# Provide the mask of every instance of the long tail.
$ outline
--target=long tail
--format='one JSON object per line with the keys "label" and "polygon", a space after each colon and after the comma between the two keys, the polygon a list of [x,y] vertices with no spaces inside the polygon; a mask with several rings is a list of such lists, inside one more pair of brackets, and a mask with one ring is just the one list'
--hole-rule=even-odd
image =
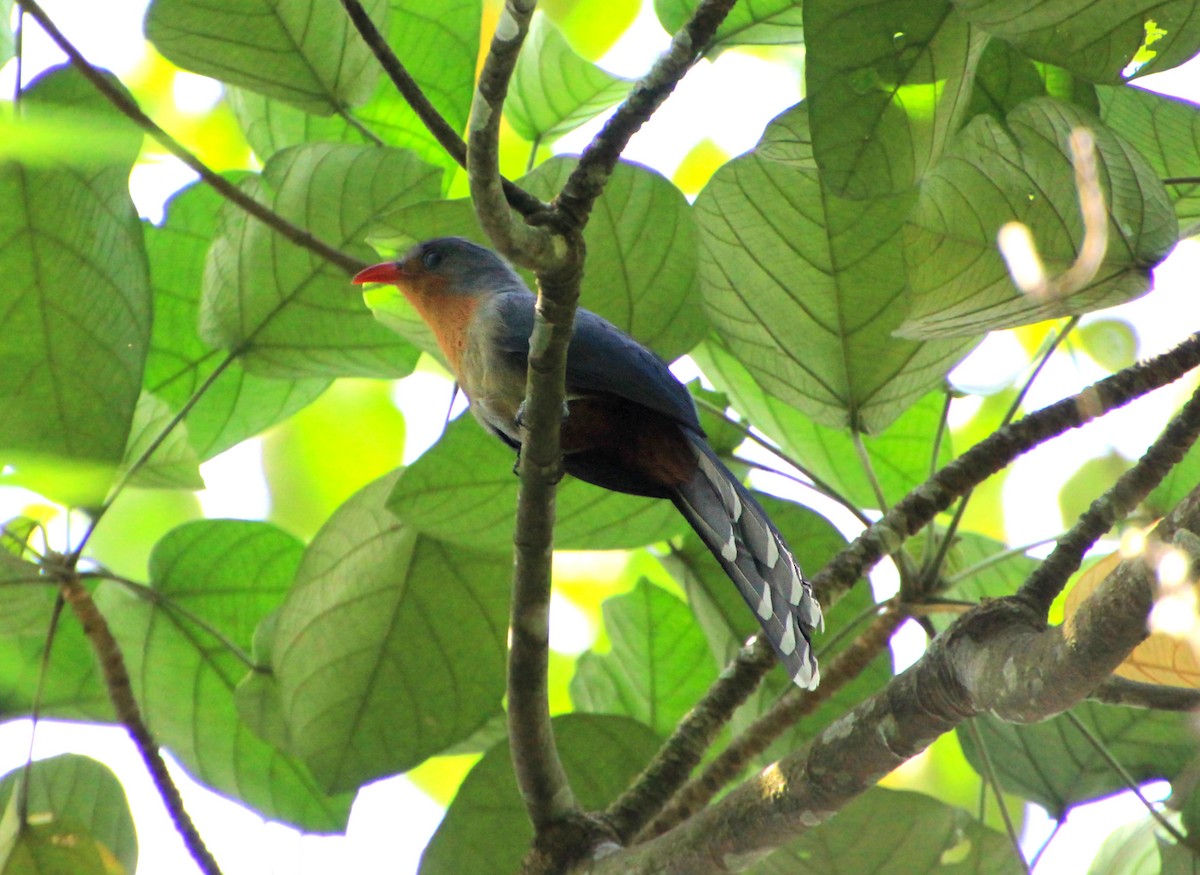
{"label": "long tail", "polygon": [[821,680],[811,645],[811,632],[824,627],[821,609],[788,546],[759,503],[717,457],[708,444],[698,437],[692,439],[698,462],[697,473],[677,490],[672,500],[723,567],[757,617],[766,636],[795,683],[805,689],[814,689]]}

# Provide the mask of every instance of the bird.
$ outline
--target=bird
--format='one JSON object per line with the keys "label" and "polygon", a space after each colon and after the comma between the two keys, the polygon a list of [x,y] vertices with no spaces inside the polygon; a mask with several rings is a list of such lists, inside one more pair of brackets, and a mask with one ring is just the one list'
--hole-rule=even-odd
{"label": "bird", "polygon": [[[824,627],[821,608],[788,545],[761,505],[709,446],[690,393],[660,357],[603,318],[581,307],[577,309],[566,363],[566,399],[560,435],[565,472],[608,490],[671,500],[723,568],[757,618],[772,647],[796,685],[811,691],[820,680],[811,634]],[[353,276],[353,284],[394,284],[429,326],[477,422],[519,453],[530,334],[534,325],[536,297],[506,260],[490,249],[460,237],[443,237],[420,242],[397,260],[372,265]]]}

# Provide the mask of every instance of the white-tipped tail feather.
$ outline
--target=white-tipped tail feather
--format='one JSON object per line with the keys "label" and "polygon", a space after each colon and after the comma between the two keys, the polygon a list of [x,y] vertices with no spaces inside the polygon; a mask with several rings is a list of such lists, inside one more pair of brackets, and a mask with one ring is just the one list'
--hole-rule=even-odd
{"label": "white-tipped tail feather", "polygon": [[795,684],[812,690],[819,684],[819,671],[811,646],[811,632],[823,628],[821,609],[790,550],[759,504],[707,446],[693,440],[698,463],[697,474],[676,492],[676,505],[715,556],[759,620],[763,630]]}

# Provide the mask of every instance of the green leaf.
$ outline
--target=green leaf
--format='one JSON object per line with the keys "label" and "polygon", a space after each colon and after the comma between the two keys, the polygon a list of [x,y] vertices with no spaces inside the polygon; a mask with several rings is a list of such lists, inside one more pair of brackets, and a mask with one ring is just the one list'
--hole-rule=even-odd
{"label": "green leaf", "polygon": [[[329,115],[365,102],[370,97],[379,74],[378,64],[337,0],[154,0],[147,13],[145,24],[146,36],[160,53],[177,66],[286,101],[310,113]],[[367,0],[363,5],[374,21],[383,22],[388,10],[387,0]]]}
{"label": "green leaf", "polygon": [[842,196],[858,198],[895,194],[909,190],[939,158],[952,134],[958,129],[969,101],[974,70],[987,39],[955,12],[949,0],[855,0],[807,0],[803,6],[806,37],[806,80],[813,147],[825,187]]}
{"label": "green leaf", "polygon": [[[137,868],[138,842],[124,789],[107,766],[89,757],[73,754],[64,755],[34,762],[29,772],[28,809],[31,822],[79,825],[84,834],[107,850],[128,874]],[[19,770],[5,776],[0,785],[0,808],[5,807],[14,799],[14,792],[22,776]]]}
{"label": "green leaf", "polygon": [[[178,425],[172,427],[173,413],[165,402],[151,394],[142,392],[135,410],[123,467],[129,469],[147,452],[153,452],[132,476],[128,483],[146,488],[159,488],[197,490],[205,488],[198,469],[199,458],[189,442],[185,427]],[[155,446],[155,442],[165,433],[166,437]]]}
{"label": "green leaf", "polygon": [[1098,364],[1111,372],[1115,372],[1134,365],[1138,359],[1138,337],[1133,325],[1121,319],[1105,318],[1092,321],[1076,329],[1076,337],[1085,352]]}
{"label": "green leaf", "polygon": [[1151,517],[1161,517],[1166,515],[1200,483],[1200,443],[1194,443],[1189,449],[1182,460],[1173,467],[1162,481],[1147,497],[1144,504]]}
{"label": "green leaf", "polygon": [[[1060,819],[1072,805],[1124,789],[1124,780],[1065,715],[1032,725],[1009,724],[987,715],[975,719],[1002,788],[1044,806],[1053,818]],[[1173,779],[1195,756],[1195,740],[1186,715],[1084,702],[1069,712],[1079,718],[1139,783],[1152,778]],[[971,765],[983,775],[980,757],[970,733],[960,728],[957,736]]]}
{"label": "green leaf", "polygon": [[[507,875],[517,870],[534,834],[516,785],[506,739],[492,747],[468,774],[422,857],[418,875]],[[655,752],[660,739],[641,723],[622,717],[572,714],[554,718],[553,729],[564,769],[582,808],[593,811],[602,809],[622,792]]]}
{"label": "green leaf", "polygon": [[[663,176],[638,165],[622,162],[616,166],[583,234],[588,252],[579,305],[601,315],[669,361],[689,351],[708,331],[698,292],[697,233],[693,214],[683,194]],[[489,246],[467,199],[416,204],[385,216],[372,227],[371,244],[393,252],[404,251],[416,242],[438,236],[457,235]],[[377,318],[425,350],[433,345],[430,333],[397,291],[368,291]],[[558,192],[575,165],[574,159],[551,158],[519,182],[535,195],[550,198]]]}
{"label": "green leaf", "polygon": [[349,790],[371,779],[405,770],[471,735],[498,712],[503,691],[511,555],[444,544],[424,537],[394,518],[383,505],[398,475],[389,475],[363,488],[333,515],[309,546],[292,589],[279,615],[272,655],[284,714],[296,752],[306,760],[324,787]]}
{"label": "green leaf", "polygon": [[217,217],[225,200],[207,185],[197,183],[176,194],[168,204],[164,225],[145,229],[154,295],[154,324],[142,385],[178,414],[203,386],[205,390],[188,410],[183,421],[188,439],[203,461],[289,417],[324,391],[329,381],[323,378],[293,379],[271,379],[246,373],[239,361],[230,361],[230,353],[206,345],[199,337],[200,299],[207,249],[217,230]]}
{"label": "green leaf", "polygon": [[654,729],[661,737],[666,737],[718,677],[703,634],[686,605],[679,599],[643,578],[632,592],[603,602],[604,625],[612,650],[603,656],[590,651],[581,657],[571,685],[571,698],[579,710],[629,716]]}
{"label": "green leaf", "polygon": [[263,470],[271,497],[270,520],[306,539],[310,538],[340,504],[369,482],[401,465],[405,446],[405,421],[392,400],[392,385],[383,381],[339,380],[314,403],[272,430],[263,440]]}
{"label": "green leaf", "polygon": [[920,793],[872,788],[839,811],[835,817],[746,871],[751,875],[791,875],[798,872],[814,875],[847,875],[869,872],[873,875],[903,875],[938,872],[947,875],[1005,875],[1026,872],[1008,837],[984,826],[966,812]]}
{"label": "green leaf", "polygon": [[[1153,169],[1130,144],[1102,125],[1098,119],[1072,105],[1046,98],[1028,101],[1009,114],[1006,127],[987,116],[977,117],[958,135],[945,158],[924,181],[905,236],[912,290],[909,318],[898,330],[905,337],[967,335],[1090,311],[1131,300],[1150,288],[1150,270],[1173,248],[1179,231],[1165,191]],[[1073,128],[1089,127],[1095,139],[1098,176],[1109,214],[1108,243],[1096,277],[1083,288],[1058,299],[1024,295],[1014,287],[996,244],[996,232],[1007,221],[1019,221],[1031,229],[1048,277],[1058,277],[1073,264],[1084,234],[1067,142]]]}
{"label": "green leaf", "polygon": [[[744,0],[735,5],[717,30],[711,45],[710,52],[737,45],[800,44],[804,42],[801,4],[795,0]],[[668,32],[675,33],[688,21],[699,4],[699,0],[655,0],[654,9],[659,20]]]}
{"label": "green leaf", "polygon": [[1064,521],[1069,525],[1073,524],[1118,478],[1132,467],[1132,462],[1116,451],[1111,451],[1105,455],[1084,461],[1066,481],[1061,488],[1058,495],[1058,505]]}
{"label": "green leaf", "polygon": [[54,586],[50,585],[50,578],[43,577],[37,565],[19,558],[7,549],[0,549],[0,635],[44,635],[48,627],[56,596]]}
{"label": "green leaf", "polygon": [[13,0],[0,0],[0,65],[4,64],[14,56],[14,37],[11,25],[11,17],[13,5]]}
{"label": "green leaf", "polygon": [[0,823],[0,871],[7,875],[112,875],[107,850],[74,821],[61,821],[27,824],[18,830],[15,826],[16,810],[14,805],[5,814],[4,821]]}
{"label": "green leaf", "polygon": [[[858,455],[852,436],[843,430],[819,425],[794,408],[764,391],[741,363],[717,342],[707,341],[691,353],[706,375],[729,396],[730,404],[780,447],[783,452],[795,458],[858,508],[873,507],[879,503]],[[860,437],[885,497],[893,504],[928,479],[932,472],[932,450],[944,406],[944,393],[933,392],[918,401],[881,432]],[[945,434],[939,451],[938,466],[946,464],[952,457],[949,434]]]}
{"label": "green leaf", "polygon": [[[22,484],[64,503],[88,506],[102,500],[123,454],[137,399],[150,331],[151,300],[141,228],[128,192],[128,177],[142,137],[130,126],[122,154],[96,167],[0,163],[0,236],[0,276],[0,313],[4,314],[4,342],[0,347],[0,368],[6,376],[0,389],[0,485]],[[31,120],[67,107],[112,116],[90,84],[72,70],[59,68],[42,76],[26,91],[22,106]]]}
{"label": "green leaf", "polygon": [[1003,122],[1009,113],[1024,101],[1035,97],[1050,96],[1074,103],[1094,113],[1099,113],[1096,88],[1063,69],[1033,61],[1003,40],[989,40],[976,68],[970,103],[966,115],[967,119],[984,112]]}
{"label": "green leaf", "polygon": [[[1132,145],[1161,178],[1200,178],[1200,156],[1195,145],[1200,135],[1200,108],[1194,103],[1131,87],[1099,88],[1100,115],[1106,125]],[[1200,183],[1172,184],[1166,190],[1180,223],[1193,233],[1195,224],[1200,220]]]}
{"label": "green leaf", "polygon": [[[229,203],[220,212],[221,231],[209,250],[201,308],[201,336],[205,341],[237,352],[248,371],[267,376],[301,377],[357,376],[396,377],[408,374],[416,360],[416,351],[373,320],[344,273],[271,231]],[[331,144],[312,144],[281,151],[268,161],[260,182],[248,186],[284,217],[304,224],[309,231],[325,241],[366,259],[370,253],[361,238],[376,215],[410,202],[437,197],[439,172],[408,153],[385,148]]]}
{"label": "green leaf", "polygon": [[[456,166],[388,79],[381,76],[371,99],[348,115],[319,118],[255,92],[235,87],[229,89],[229,102],[254,152],[264,161],[282,148],[316,141],[370,144],[372,134],[392,146],[414,150],[424,161],[448,169]],[[425,0],[391,0],[391,16],[386,32],[389,44],[429,99],[455,131],[464,131],[474,85],[481,16],[481,0],[439,0],[436,15],[431,15]]]}
{"label": "green leaf", "polygon": [[79,624],[67,618],[56,629],[47,670],[43,673],[42,664],[49,628],[50,612],[47,608],[41,628],[31,621],[28,631],[18,635],[0,635],[0,713],[7,719],[30,715],[34,710],[34,701],[38,702],[37,712],[41,717],[105,722],[114,721],[111,703],[98,671],[94,654]]}
{"label": "green leaf", "polygon": [[224,794],[235,797],[270,818],[287,822],[307,831],[332,832],[344,830],[351,800],[350,796],[326,796],[302,763],[268,745],[239,719],[233,692],[248,668],[231,646],[248,651],[257,621],[282,603],[303,553],[303,543],[267,523],[232,520],[202,520],[178,527],[159,540],[149,563],[153,590],[140,596],[109,582],[102,585],[95,597],[120,645],[145,719],[154,735],[200,780]]}
{"label": "green leaf", "polygon": [[[519,480],[513,473],[514,453],[465,415],[451,423],[438,443],[404,471],[387,502],[388,508],[415,531],[447,543],[505,553],[510,551]],[[669,502],[611,492],[568,477],[560,484],[556,499],[555,545],[559,549],[628,549],[667,539],[685,530],[687,525]]]}
{"label": "green leaf", "polygon": [[842,200],[827,190],[809,155],[806,110],[802,103],[771,122],[755,150],[727,163],[712,178],[695,203],[701,235],[701,288],[710,321],[725,344],[763,389],[822,425],[876,432],[886,427],[915,401],[935,387],[975,341],[966,340],[915,343],[892,336],[908,311],[901,229],[915,197],[909,194],[863,201]]}
{"label": "green leaf", "polygon": [[1066,68],[1093,82],[1117,84],[1128,78],[1164,70],[1187,61],[1200,50],[1200,23],[1192,3],[1182,0],[1134,0],[1118,3],[1093,3],[1088,0],[1018,0],[955,0],[956,9],[975,24],[1015,45],[1028,56]]}
{"label": "green leaf", "polygon": [[1122,825],[1113,831],[1103,842],[1087,870],[1088,875],[1181,875],[1194,873],[1195,854],[1187,850],[1188,867],[1176,871],[1164,865],[1164,860],[1160,854],[1160,845],[1156,838],[1158,834],[1166,835],[1157,821],[1148,816],[1143,819]]}
{"label": "green leaf", "polygon": [[619,102],[630,86],[630,81],[613,75],[578,56],[544,13],[534,17],[517,62],[504,106],[504,113],[516,132],[525,139],[537,143],[549,143]]}

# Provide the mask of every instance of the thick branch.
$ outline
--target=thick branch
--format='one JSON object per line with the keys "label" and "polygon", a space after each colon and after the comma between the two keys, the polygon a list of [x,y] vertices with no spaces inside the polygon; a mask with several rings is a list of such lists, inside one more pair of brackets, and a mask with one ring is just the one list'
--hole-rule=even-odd
{"label": "thick branch", "polygon": [[785,731],[815,711],[848,683],[858,676],[886,646],[892,634],[908,615],[897,606],[892,605],[872,623],[868,629],[823,668],[820,686],[814,692],[792,688],[770,709],[751,724],[706,766],[702,774],[687,784],[672,802],[643,832],[644,839],[660,835],[700,810],[727,784],[745,769],[752,759],[762,753]]}
{"label": "thick branch", "polygon": [[154,739],[143,720],[132,690],[130,679],[120,648],[90,594],[73,571],[62,582],[61,593],[76,615],[95,653],[105,680],[106,688],[118,718],[128,731],[174,824],[195,862],[206,875],[220,875],[220,869],[187,813],[178,790],[172,780]]}
{"label": "thick branch", "polygon": [[[438,143],[459,166],[466,168],[467,147],[465,142],[433,105],[393,51],[358,0],[340,0],[354,25],[398,91]],[[544,214],[550,207],[506,178],[501,181],[507,203],[526,217]]]}
{"label": "thick branch", "polygon": [[584,150],[576,167],[555,202],[555,206],[577,227],[582,227],[628,142],[673,91],[677,84],[706,51],[714,35],[737,0],[701,0],[690,20],[674,36],[671,46],[655,63],[649,73],[635,84],[628,96],[596,137]]}
{"label": "thick branch", "polygon": [[1077,394],[1035,412],[989,436],[935,474],[929,481],[917,488],[856,539],[813,578],[813,585],[822,604],[828,605],[884,556],[897,550],[900,544],[961,496],[1029,450],[1048,439],[1083,424],[1175,380],[1200,363],[1200,332],[1168,352],[1103,379]]}
{"label": "thick branch", "polygon": [[[1146,618],[1151,605],[1153,572],[1144,557],[1124,561],[1079,609],[1070,630],[1045,628],[1041,614],[1018,597],[990,601],[966,614],[943,636],[935,640],[923,658],[876,694],[830,726],[807,748],[774,764],[677,828],[652,841],[594,862],[588,871],[594,875],[671,875],[717,875],[736,870],[742,861],[772,849],[828,819],[854,797],[966,718],[987,710],[1011,721],[1042,721],[1074,705],[1109,678],[1110,673],[1146,635]],[[1195,534],[1200,528],[1200,487],[1155,528],[1154,541],[1170,543],[1179,529]],[[1176,420],[1200,428],[1200,402],[1190,403]]]}
{"label": "thick branch", "polygon": [[352,274],[362,270],[367,264],[339,250],[293,224],[247,195],[213,170],[150,119],[126,93],[115,85],[105,74],[87,61],[54,24],[35,0],[18,0],[19,4],[33,18],[68,57],[71,62],[111,104],[169,152],[197,173],[203,181],[227,199],[292,242]]}

